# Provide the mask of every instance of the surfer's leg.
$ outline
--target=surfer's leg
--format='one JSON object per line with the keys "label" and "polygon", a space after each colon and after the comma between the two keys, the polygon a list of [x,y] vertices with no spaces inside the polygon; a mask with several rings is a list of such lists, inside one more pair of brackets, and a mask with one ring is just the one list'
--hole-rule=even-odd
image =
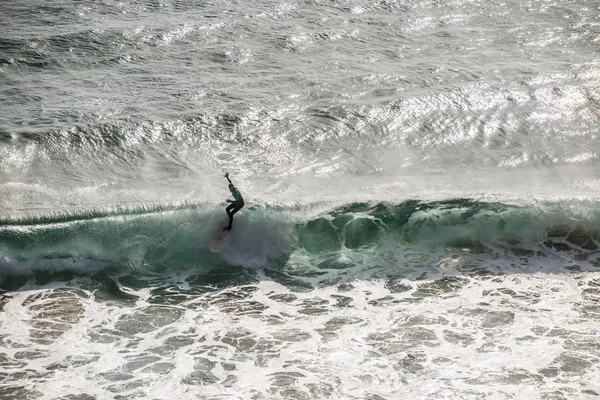
{"label": "surfer's leg", "polygon": [[233,204],[228,205],[226,208],[226,212],[228,215],[232,212],[230,211],[235,208],[235,204],[231,203]]}
{"label": "surfer's leg", "polygon": [[230,230],[232,225],[233,215],[233,214],[232,210],[235,209],[235,204],[232,203],[226,207],[226,212],[228,216],[229,220],[229,222],[228,226],[223,229],[225,230]]}
{"label": "surfer's leg", "polygon": [[235,211],[232,211],[236,208],[234,203],[233,203],[226,207],[226,212],[228,216],[229,220],[229,222],[228,226],[223,229],[225,230],[230,230],[232,226],[233,215]]}
{"label": "surfer's leg", "polygon": [[226,230],[230,230],[232,227],[233,215],[243,207],[243,205],[239,205],[241,206],[236,206],[230,211],[228,211],[229,219],[229,225],[224,229]]}

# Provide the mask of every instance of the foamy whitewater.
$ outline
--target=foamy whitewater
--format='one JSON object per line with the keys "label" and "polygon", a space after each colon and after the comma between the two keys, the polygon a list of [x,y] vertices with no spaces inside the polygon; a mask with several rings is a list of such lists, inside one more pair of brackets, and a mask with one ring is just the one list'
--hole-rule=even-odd
{"label": "foamy whitewater", "polygon": [[[594,1],[318,1],[264,2],[32,0],[0,2],[0,399],[107,399],[594,399],[600,396],[600,5]],[[209,251],[209,242],[225,218],[228,172],[247,203],[235,216],[229,242],[220,255]]]}

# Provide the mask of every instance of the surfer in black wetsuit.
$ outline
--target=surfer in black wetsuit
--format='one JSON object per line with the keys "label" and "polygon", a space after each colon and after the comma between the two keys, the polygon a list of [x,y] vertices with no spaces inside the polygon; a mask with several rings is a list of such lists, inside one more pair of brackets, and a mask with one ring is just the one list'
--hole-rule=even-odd
{"label": "surfer in black wetsuit", "polygon": [[241,194],[238,189],[234,186],[229,177],[229,173],[227,171],[224,176],[226,177],[229,182],[228,186],[234,198],[234,200],[227,199],[227,202],[232,203],[226,207],[226,211],[229,218],[229,222],[228,226],[223,229],[226,230],[230,230],[232,227],[233,215],[242,208],[243,208],[245,203]]}

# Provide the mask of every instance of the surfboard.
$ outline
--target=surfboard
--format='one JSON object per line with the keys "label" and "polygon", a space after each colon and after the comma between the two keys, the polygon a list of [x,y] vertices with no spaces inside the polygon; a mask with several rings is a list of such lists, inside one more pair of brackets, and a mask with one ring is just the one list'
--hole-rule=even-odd
{"label": "surfboard", "polygon": [[212,252],[217,254],[222,252],[226,246],[229,240],[230,234],[230,230],[224,230],[228,223],[228,220],[226,222],[219,224],[211,239],[209,244],[209,248]]}

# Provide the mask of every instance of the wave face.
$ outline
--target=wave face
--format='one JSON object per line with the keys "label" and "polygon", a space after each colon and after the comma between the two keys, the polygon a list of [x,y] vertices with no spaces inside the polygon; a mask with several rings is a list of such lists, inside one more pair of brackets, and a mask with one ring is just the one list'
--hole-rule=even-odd
{"label": "wave face", "polygon": [[291,209],[267,207],[251,207],[243,210],[235,219],[235,226],[228,246],[222,255],[214,255],[208,249],[208,244],[224,216],[217,210],[194,206],[158,211],[95,216],[79,219],[75,216],[43,221],[14,221],[0,227],[0,251],[3,260],[0,272],[8,281],[29,276],[37,271],[72,271],[79,274],[91,274],[107,269],[117,274],[135,273],[148,275],[168,270],[183,271],[199,268],[205,269],[225,264],[250,268],[266,268],[295,277],[325,275],[329,280],[333,276],[354,276],[364,270],[383,275],[387,269],[399,269],[407,276],[440,273],[440,260],[450,257],[479,260],[480,268],[505,270],[511,266],[507,259],[520,259],[520,267],[545,261],[544,270],[567,268],[588,268],[598,265],[598,221],[592,218],[582,219],[534,207],[481,202],[464,198],[438,202],[409,201],[399,204],[380,204],[353,203],[327,210]]}

